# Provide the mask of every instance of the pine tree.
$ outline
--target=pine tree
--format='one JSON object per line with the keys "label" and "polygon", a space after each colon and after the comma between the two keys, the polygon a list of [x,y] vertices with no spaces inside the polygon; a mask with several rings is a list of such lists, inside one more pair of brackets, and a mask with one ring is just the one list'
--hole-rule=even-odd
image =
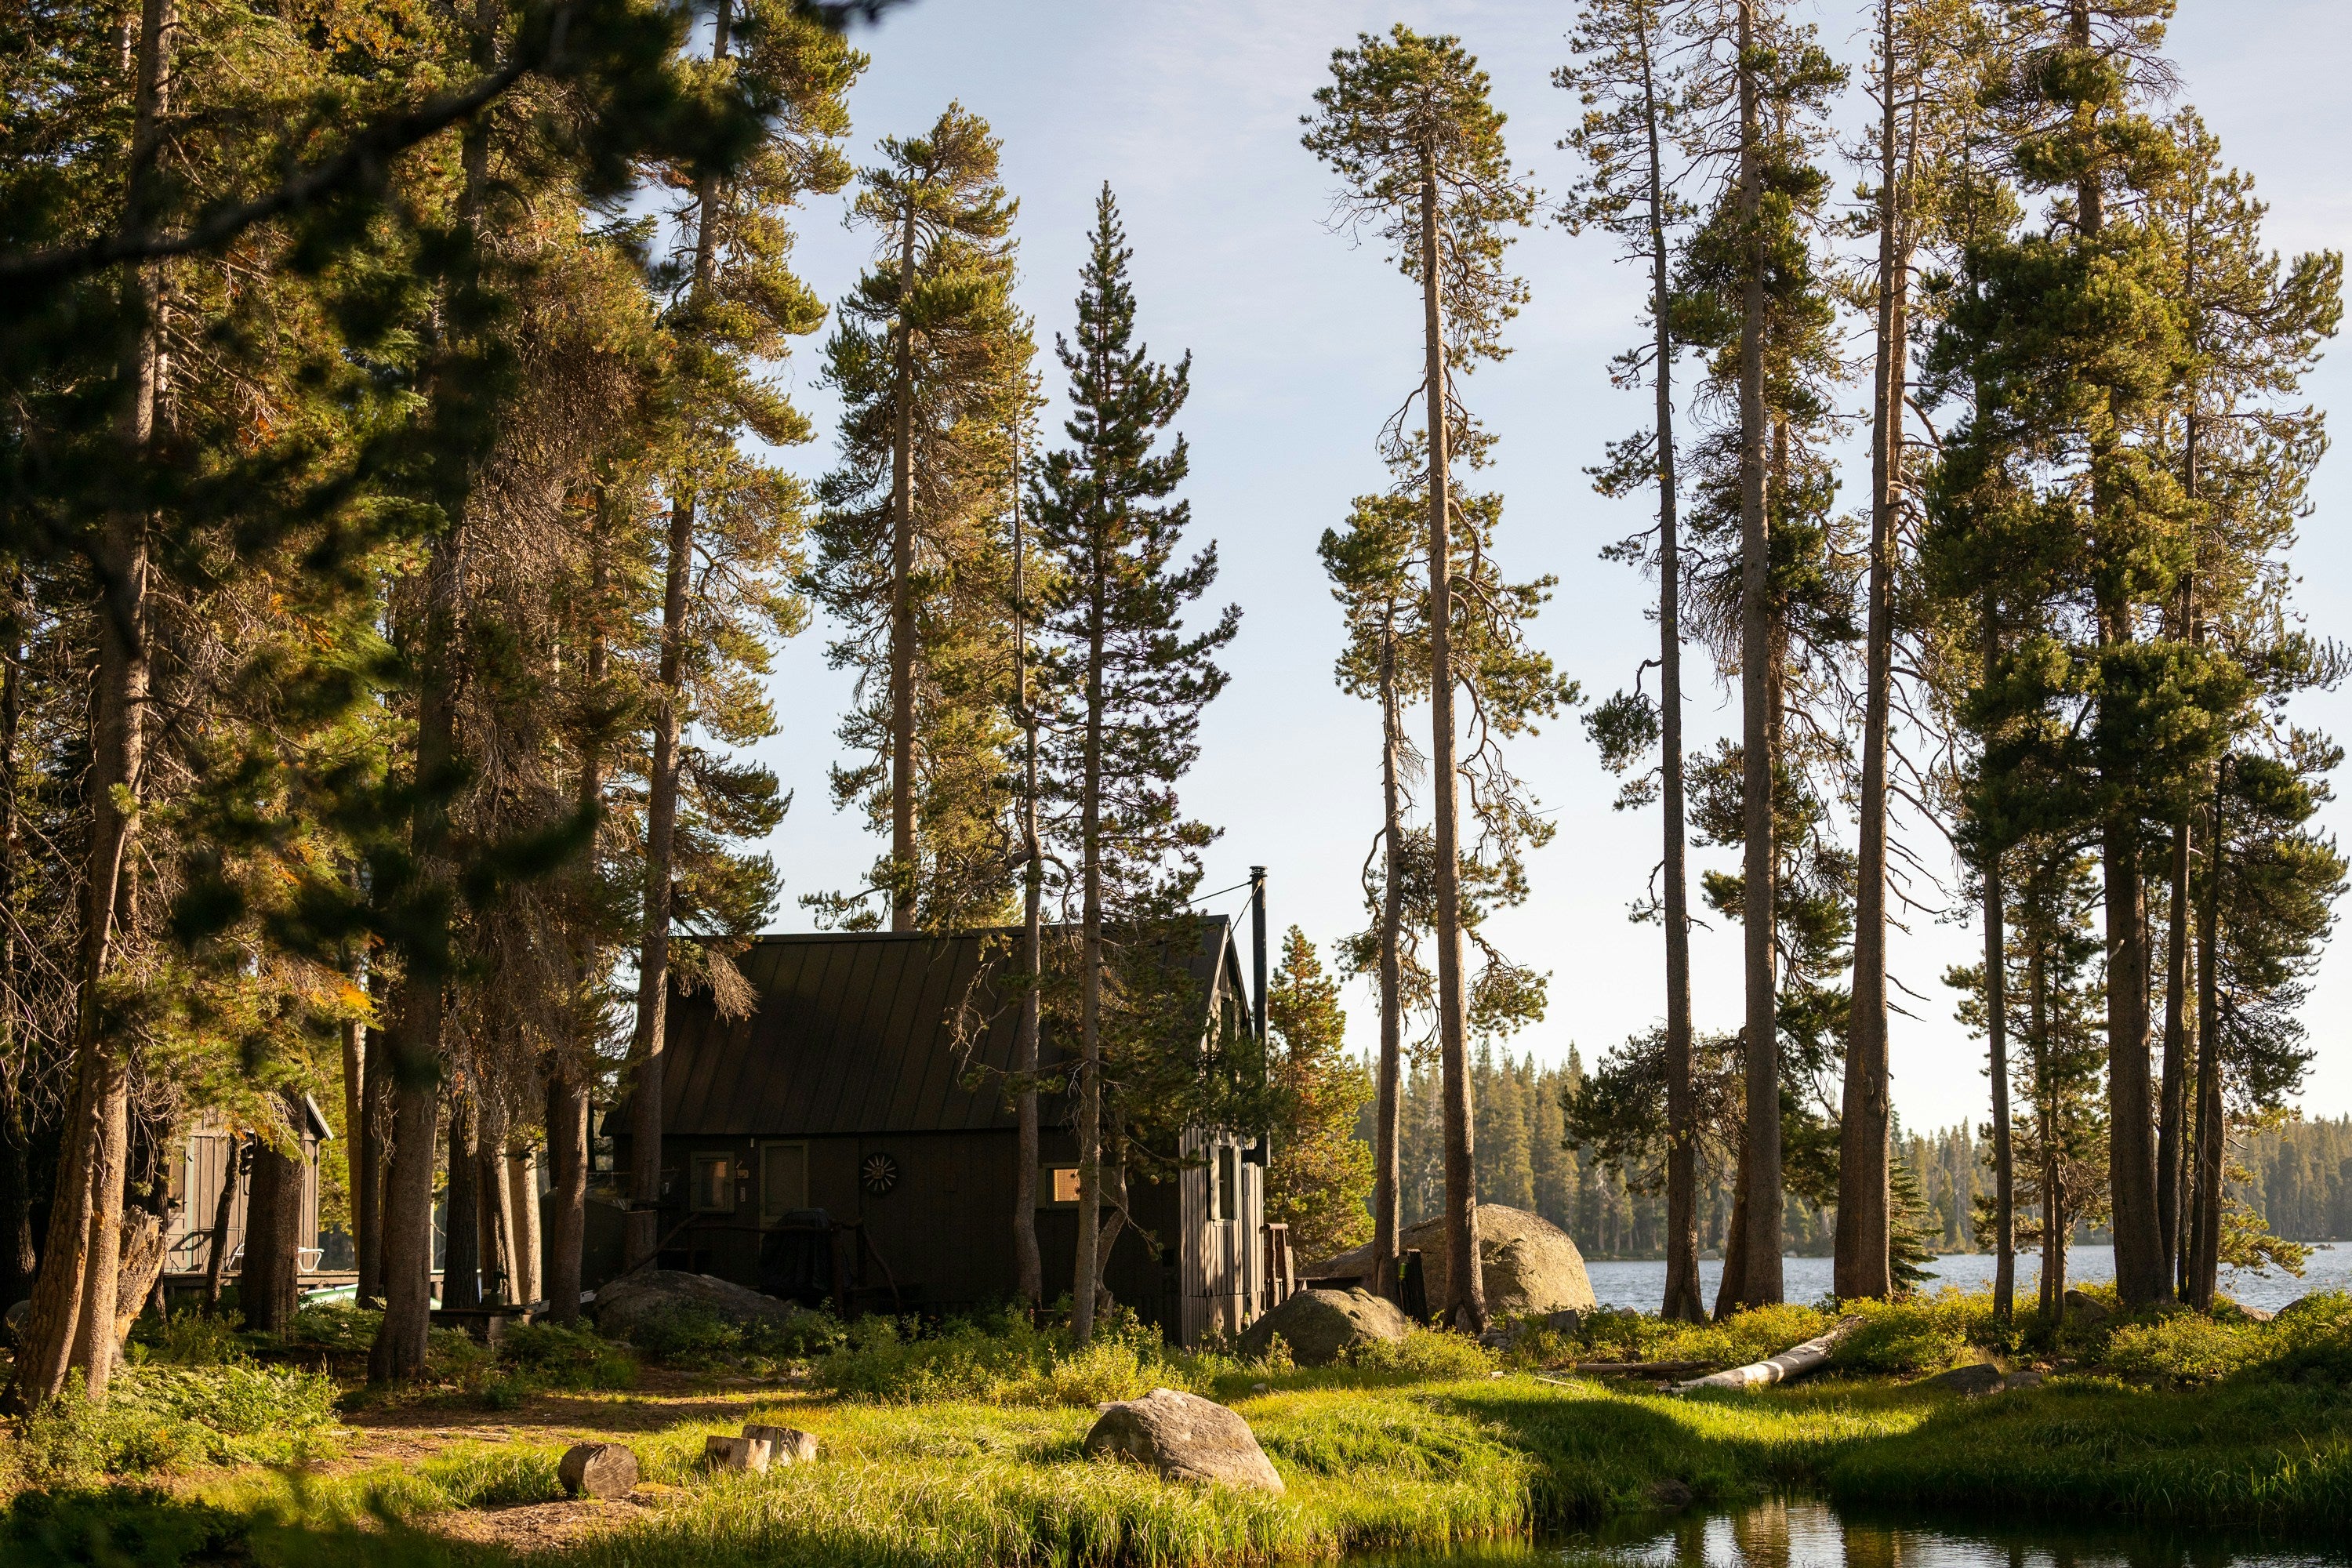
{"label": "pine tree", "polygon": [[1011,300],[1015,253],[1009,236],[1016,207],[997,180],[1001,146],[985,121],[953,103],[923,136],[884,141],[885,164],[865,171],[854,214],[877,233],[877,262],[861,279],[827,347],[827,378],[843,395],[842,463],[825,480],[812,590],[845,629],[829,650],[834,664],[859,671],[861,706],[843,722],[841,739],[870,760],[834,771],[836,803],[860,803],[891,845],[865,892],[804,899],[825,918],[876,924],[879,915],[859,906],[877,893],[887,900],[891,930],[955,929],[1002,921],[1010,907],[1001,824],[1011,742],[1002,707],[1002,610],[1011,584],[1000,507],[1010,478],[1010,434],[1029,396],[1030,329]]}
{"label": "pine tree", "polygon": [[1328,976],[1311,942],[1294,926],[1285,936],[1280,966],[1270,980],[1266,1006],[1270,1044],[1268,1129],[1274,1150],[1266,1173],[1265,1215],[1268,1222],[1286,1224],[1293,1250],[1306,1259],[1329,1257],[1362,1243],[1370,1226],[1366,1203],[1373,1174],[1372,1150],[1351,1134],[1370,1095],[1362,1066],[1344,1053],[1345,1021],[1337,981]]}
{"label": "pine tree", "polygon": [[1467,1060],[1470,1001],[1465,983],[1456,695],[1453,468],[1458,457],[1476,461],[1484,444],[1453,390],[1453,376],[1502,354],[1500,330],[1524,299],[1524,285],[1502,270],[1507,232],[1530,217],[1535,199],[1511,169],[1484,73],[1454,37],[1419,36],[1399,24],[1387,40],[1360,34],[1356,49],[1334,51],[1331,83],[1318,89],[1304,143],[1340,174],[1342,220],[1352,228],[1370,225],[1391,248],[1393,262],[1422,288],[1423,423],[1416,448],[1399,439],[1396,452],[1417,451],[1425,483],[1428,521],[1431,745],[1440,1049],[1446,1089],[1449,1300],[1443,1314],[1459,1326],[1483,1331],[1486,1316],[1477,1257],[1475,1162]]}
{"label": "pine tree", "polygon": [[1609,462],[1594,473],[1597,489],[1614,498],[1655,482],[1658,508],[1654,552],[1638,533],[1609,552],[1654,567],[1659,581],[1660,695],[1654,705],[1641,691],[1616,694],[1586,720],[1607,766],[1621,773],[1654,745],[1658,761],[1619,795],[1619,809],[1659,799],[1664,810],[1661,885],[1653,900],[1664,931],[1665,977],[1667,1267],[1661,1315],[1687,1321],[1702,1320],[1695,1203],[1697,1148],[1693,1084],[1682,690],[1681,539],[1679,527],[1673,372],[1676,347],[1671,324],[1674,236],[1691,215],[1667,159],[1682,109],[1683,85],[1672,64],[1666,8],[1655,0],[1597,0],[1584,7],[1570,43],[1579,60],[1554,72],[1555,86],[1578,92],[1587,114],[1563,143],[1586,158],[1591,171],[1562,215],[1569,226],[1597,226],[1619,237],[1625,257],[1647,266],[1650,341],[1612,361],[1612,381],[1633,386],[1646,374],[1654,391],[1654,426],[1612,445]]}
{"label": "pine tree", "polygon": [[1239,609],[1229,607],[1199,632],[1185,627],[1182,612],[1215,581],[1214,545],[1179,565],[1173,560],[1190,521],[1189,503],[1171,500],[1190,468],[1183,438],[1155,453],[1157,438],[1181,408],[1189,390],[1189,356],[1172,370],[1155,364],[1134,337],[1136,305],[1128,277],[1129,247],[1108,185],[1100,193],[1073,340],[1057,337],[1057,353],[1071,379],[1068,446],[1047,454],[1030,492],[1040,554],[1053,563],[1055,577],[1041,605],[1041,629],[1058,645],[1055,680],[1066,690],[1069,727],[1052,740],[1048,755],[1055,790],[1074,810],[1080,919],[1077,1116],[1081,1187],[1073,1328],[1081,1342],[1092,1335],[1098,1283],[1103,1180],[1107,932],[1147,949],[1146,927],[1181,910],[1199,880],[1198,853],[1213,834],[1182,817],[1173,788],[1197,757],[1200,715],[1228,679],[1213,659],[1238,631]]}

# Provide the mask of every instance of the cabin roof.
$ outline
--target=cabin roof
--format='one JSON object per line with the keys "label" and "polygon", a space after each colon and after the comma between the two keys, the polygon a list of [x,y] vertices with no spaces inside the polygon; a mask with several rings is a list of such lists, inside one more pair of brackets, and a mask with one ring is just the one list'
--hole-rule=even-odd
{"label": "cabin roof", "polygon": [[[761,935],[735,963],[760,999],[750,1016],[722,1020],[707,993],[669,998],[663,1088],[664,1131],[668,1135],[810,1137],[1014,1129],[1016,1121],[1001,1086],[1013,1058],[1018,1011],[996,994],[983,968],[1005,963],[1015,931],[958,934],[847,932]],[[1204,1026],[1222,995],[1247,996],[1229,920],[1203,915],[1201,946],[1186,965],[1205,988]],[[964,1083],[974,1067],[994,1068],[974,1088]],[[973,1020],[965,1038],[958,1039],[959,1008]],[[626,1128],[625,1109],[607,1124]]]}

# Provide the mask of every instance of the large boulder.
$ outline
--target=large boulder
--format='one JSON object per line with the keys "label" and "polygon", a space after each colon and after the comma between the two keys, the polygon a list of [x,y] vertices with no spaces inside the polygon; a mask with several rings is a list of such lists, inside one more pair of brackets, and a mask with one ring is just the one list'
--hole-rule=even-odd
{"label": "large boulder", "polygon": [[598,1290],[592,1308],[598,1328],[608,1336],[625,1337],[644,1321],[682,1308],[700,1309],[734,1323],[782,1323],[802,1310],[796,1305],[711,1276],[675,1270],[645,1269],[615,1280]]}
{"label": "large boulder", "polygon": [[1282,1338],[1297,1365],[1323,1366],[1342,1359],[1356,1345],[1375,1342],[1402,1341],[1412,1325],[1400,1308],[1362,1289],[1310,1289],[1297,1291],[1251,1326],[1241,1338],[1240,1349],[1252,1358],[1265,1355],[1276,1334]]}
{"label": "large boulder", "polygon": [[1281,1494],[1285,1486],[1243,1417],[1230,1408],[1190,1394],[1161,1388],[1140,1399],[1107,1405],[1084,1441],[1089,1456],[1111,1456],[1144,1464],[1167,1479],[1256,1489]]}
{"label": "large boulder", "polygon": [[[1538,1215],[1499,1205],[1483,1204],[1478,1206],[1482,1273],[1488,1313],[1497,1316],[1593,1310],[1598,1306],[1581,1256],[1571,1237]],[[1400,1252],[1418,1248],[1422,1254],[1426,1296],[1433,1312],[1441,1312],[1447,1297],[1447,1263],[1443,1215],[1406,1227],[1400,1235]],[[1309,1267],[1305,1274],[1317,1279],[1365,1279],[1371,1270],[1370,1244]]]}

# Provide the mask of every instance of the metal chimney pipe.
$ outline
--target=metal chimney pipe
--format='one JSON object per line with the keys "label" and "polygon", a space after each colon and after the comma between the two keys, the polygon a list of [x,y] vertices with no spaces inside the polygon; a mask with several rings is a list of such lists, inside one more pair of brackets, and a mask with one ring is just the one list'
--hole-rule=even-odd
{"label": "metal chimney pipe", "polygon": [[1265,897],[1265,867],[1252,866],[1250,879],[1252,893],[1254,985],[1255,990],[1254,1013],[1255,1032],[1261,1042],[1265,1040],[1267,1033],[1266,998],[1267,991],[1267,927]]}

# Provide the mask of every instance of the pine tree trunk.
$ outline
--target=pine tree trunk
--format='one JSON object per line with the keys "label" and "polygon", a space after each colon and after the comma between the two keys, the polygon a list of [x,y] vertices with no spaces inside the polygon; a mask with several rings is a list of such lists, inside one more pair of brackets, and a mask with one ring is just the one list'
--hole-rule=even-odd
{"label": "pine tree trunk", "polygon": [[[392,1084],[386,1033],[373,1026],[367,1029],[362,1061],[362,1118],[352,1139],[361,1153],[352,1198],[357,1225],[355,1300],[362,1305],[382,1306],[384,1297],[384,1195],[390,1125]],[[371,968],[369,986],[375,1016],[383,1018],[388,1011],[388,992],[380,965]]]}
{"label": "pine tree trunk", "polygon": [[511,1302],[514,1279],[511,1217],[508,1204],[506,1164],[507,1125],[502,1096],[496,1085],[486,1085],[477,1103],[478,1130],[478,1254],[482,1269],[482,1298],[485,1302]]}
{"label": "pine tree trunk", "polygon": [[1435,940],[1439,985],[1439,1027],[1443,1079],[1448,1300],[1440,1309],[1440,1321],[1470,1332],[1484,1331],[1487,1320],[1480,1257],[1473,1121],[1468,1072],[1460,878],[1459,819],[1452,631],[1450,435],[1441,297],[1441,268],[1435,147],[1425,144],[1422,152],[1420,236],[1423,310],[1430,545],[1429,570],[1433,743],[1430,768],[1433,797],[1435,867]]}
{"label": "pine tree trunk", "polygon": [[[264,1332],[281,1333],[290,1325],[297,1305],[299,1235],[304,1169],[300,1157],[289,1157],[266,1140],[257,1139],[252,1145],[244,1259],[239,1277],[239,1301],[247,1329]],[[288,1106],[298,1118],[302,1114],[298,1106]]]}
{"label": "pine tree trunk", "polygon": [[[635,1022],[629,1053],[631,1171],[625,1265],[634,1268],[653,1260],[661,1237],[664,1063],[673,896],[673,858],[678,803],[683,664],[696,520],[696,500],[681,482],[673,496],[665,556],[665,589],[651,764],[647,791],[644,893]],[[715,176],[705,175],[698,185],[696,267],[688,299],[689,314],[706,302],[713,266],[720,189]],[[726,59],[730,42],[731,5],[722,0],[715,19],[713,60]]]}
{"label": "pine tree trunk", "polygon": [[[28,1298],[39,1265],[34,1236],[30,1130],[26,1121],[24,1073],[22,1067],[0,1079],[0,1310]],[[26,600],[21,574],[12,586],[5,636],[5,668],[0,668],[0,911],[14,911],[16,899],[16,871],[20,852],[17,806],[19,781],[16,759],[21,717],[21,674],[24,648],[20,617]],[[0,931],[0,994],[21,995],[16,920],[10,918]],[[12,1027],[5,1049],[22,1064],[24,1047]]]}
{"label": "pine tree trunk", "polygon": [[85,1288],[69,1363],[85,1373],[87,1393],[93,1401],[102,1399],[108,1391],[118,1349],[112,1336],[120,1281],[128,1144],[129,1067],[121,1057],[109,1053],[101,1061],[100,1134],[90,1173],[92,1194]]}
{"label": "pine tree trunk", "polygon": [[2180,1287],[2186,1260],[2182,1239],[2181,1179],[2188,1078],[2188,1009],[2195,1004],[2190,994],[2189,955],[2191,918],[2189,891],[2190,826],[2186,816],[2174,825],[2169,869],[2163,1066],[2159,1085],[2156,1194],[2158,1232],[2166,1279]]}
{"label": "pine tree trunk", "polygon": [[1900,474],[1903,400],[1907,376],[1905,350],[1907,259],[1902,253],[1896,186],[1897,114],[1893,0],[1880,0],[1882,93],[1875,373],[1865,649],[1865,688],[1858,824],[1859,842],[1851,1001],[1842,1106],[1833,1289],[1839,1299],[1887,1298],[1893,1294],[1887,1144],[1890,1122],[1885,932],[1888,734],[1893,642],[1892,605],[1896,547],[1894,524]]}
{"label": "pine tree trunk", "polygon": [[251,1140],[231,1135],[225,1158],[223,1180],[210,1224],[204,1288],[204,1315],[208,1319],[218,1317],[228,1249],[227,1242],[236,1196],[244,1183],[250,1160]]}
{"label": "pine tree trunk", "polygon": [[1382,727],[1382,889],[1379,927],[1380,1051],[1376,1095],[1372,1262],[1374,1293],[1393,1301],[1400,1294],[1401,1170],[1402,1037],[1402,833],[1400,764],[1402,741],[1392,626],[1383,625],[1379,689]]}
{"label": "pine tree trunk", "polygon": [[1743,1283],[1747,1277],[1749,1229],[1748,1215],[1749,1204],[1748,1170],[1743,1160],[1736,1171],[1731,1210],[1726,1228],[1723,1250],[1723,1268],[1712,1317],[1720,1321],[1739,1311],[1744,1304],[1741,1296]]}
{"label": "pine tree trunk", "polygon": [[473,1094],[461,1089],[448,1095],[444,1233],[444,1264],[441,1301],[444,1309],[474,1309],[483,1303],[483,1260],[480,1245],[479,1123]]}
{"label": "pine tree trunk", "polygon": [[1749,230],[1739,348],[1741,562],[1741,659],[1743,775],[1745,1022],[1743,1042],[1746,1112],[1742,1166],[1746,1194],[1743,1278],[1735,1300],[1745,1307],[1778,1303],[1782,1300],[1780,1227],[1781,1163],[1777,1022],[1776,879],[1769,684],[1772,664],[1769,521],[1765,505],[1765,411],[1762,346],[1767,306],[1759,226],[1762,190],[1760,101],[1752,58],[1754,0],[1740,0],[1738,12],[1739,122],[1738,200],[1743,221]]}
{"label": "pine tree trunk", "polygon": [[1019,805],[1024,861],[1024,906],[1020,961],[1024,981],[1015,1045],[1017,1143],[1013,1225],[1017,1290],[1033,1313],[1044,1304],[1044,1274],[1036,1228],[1037,1181],[1042,1158],[1038,1090],[1043,973],[1043,847],[1039,826],[1039,721],[1030,699],[1026,637],[1025,542],[1021,492],[1020,424],[1013,428],[1012,499],[1014,543],[1013,578],[1015,701],[1024,734],[1023,788]]}
{"label": "pine tree trunk", "polygon": [[917,232],[915,209],[910,202],[904,217],[900,263],[899,321],[896,336],[893,441],[890,668],[891,814],[891,930],[905,931],[916,928],[917,888],[914,797],[914,669],[916,632],[912,593],[913,527],[911,510],[914,372],[909,310],[914,284]]}
{"label": "pine tree trunk", "polygon": [[[1993,1306],[1998,1321],[2009,1322],[2014,1309],[2015,1243],[2014,1176],[2007,1029],[2006,963],[2007,947],[2001,847],[1989,838],[1984,849],[1982,897],[1989,1061],[1993,1123],[1996,1217],[1996,1270]],[[1990,591],[1985,597],[1981,635],[1981,660],[1985,683],[1992,681],[2000,653],[1996,598]]]}
{"label": "pine tree trunk", "polygon": [[558,1059],[549,1079],[548,1134],[551,1180],[545,1262],[546,1293],[552,1321],[568,1324],[579,1321],[588,1168],[588,1096],[585,1081],[569,1059]]}
{"label": "pine tree trunk", "polygon": [[2227,1129],[2222,1091],[2219,1007],[2219,903],[2225,863],[2220,780],[2226,760],[2216,770],[2214,785],[2206,812],[2204,896],[2198,912],[2198,1083],[2194,1218],[2189,1271],[2189,1300],[2200,1310],[2210,1309],[2217,1289]]}
{"label": "pine tree trunk", "polygon": [[[351,1234],[355,1259],[365,1250],[365,1232],[372,1226],[372,1213],[361,1200],[368,1160],[362,1131],[365,1118],[366,1087],[363,1026],[357,1018],[345,1021],[341,1030],[341,1057],[344,1119],[341,1149],[346,1163],[347,1194],[352,1214]],[[362,965],[355,954],[347,961],[346,973],[356,991]]]}
{"label": "pine tree trunk", "polygon": [[518,1304],[530,1305],[543,1300],[542,1244],[539,1187],[539,1159],[536,1150],[526,1147],[511,1154],[507,1161],[508,1211],[512,1224],[510,1259],[512,1268],[509,1300]]}
{"label": "pine tree trunk", "polygon": [[1101,1090],[1102,928],[1102,795],[1105,713],[1103,671],[1109,594],[1105,533],[1108,520],[1097,515],[1088,520],[1093,534],[1088,594],[1085,734],[1080,799],[1082,858],[1081,993],[1078,1126],[1080,1194],[1073,1294],[1072,1333],[1081,1345],[1090,1340],[1096,1317],[1100,1238],[1102,1094]]}
{"label": "pine tree trunk", "polygon": [[[376,1382],[411,1381],[423,1373],[429,1323],[433,1230],[433,1191],[440,1100],[441,1038],[446,1004],[445,978],[436,955],[419,946],[407,953],[392,1026],[384,1034],[393,1139],[383,1194],[383,1287],[386,1310],[371,1352],[370,1377]],[[418,796],[412,821],[412,852],[428,878],[446,879],[448,831],[446,788],[456,758],[458,667],[457,583],[463,520],[435,539],[428,563],[426,625],[420,630],[421,662],[415,768]]]}
{"label": "pine tree trunk", "polygon": [[[89,767],[83,785],[90,807],[74,1048],[74,1080],[42,1260],[5,1404],[24,1412],[60,1394],[93,1299],[100,1319],[110,1316],[118,1268],[127,1070],[101,1023],[100,992],[113,952],[119,900],[137,826],[117,792],[135,799],[142,783],[149,668],[145,644],[148,518],[120,505],[101,523],[91,555],[100,590],[96,616],[97,667],[91,702]],[[132,149],[121,226],[126,234],[144,233],[152,220],[162,118],[170,110],[173,0],[142,0],[136,58]],[[152,265],[136,269],[127,285],[140,325],[126,346],[117,430],[127,475],[139,473],[151,446],[163,369],[160,271]],[[102,1395],[112,1368],[108,1355],[89,1369],[91,1394]]]}
{"label": "pine tree trunk", "polygon": [[1647,145],[1656,432],[1660,499],[1661,792],[1663,810],[1663,908],[1666,973],[1666,1033],[1667,1112],[1665,1279],[1660,1315],[1670,1321],[1702,1322],[1706,1315],[1698,1271],[1696,1199],[1698,1135],[1693,1057],[1679,589],[1678,490],[1672,378],[1674,348],[1669,321],[1670,257],[1664,221],[1666,195],[1654,62],[1647,30],[1642,36]]}

